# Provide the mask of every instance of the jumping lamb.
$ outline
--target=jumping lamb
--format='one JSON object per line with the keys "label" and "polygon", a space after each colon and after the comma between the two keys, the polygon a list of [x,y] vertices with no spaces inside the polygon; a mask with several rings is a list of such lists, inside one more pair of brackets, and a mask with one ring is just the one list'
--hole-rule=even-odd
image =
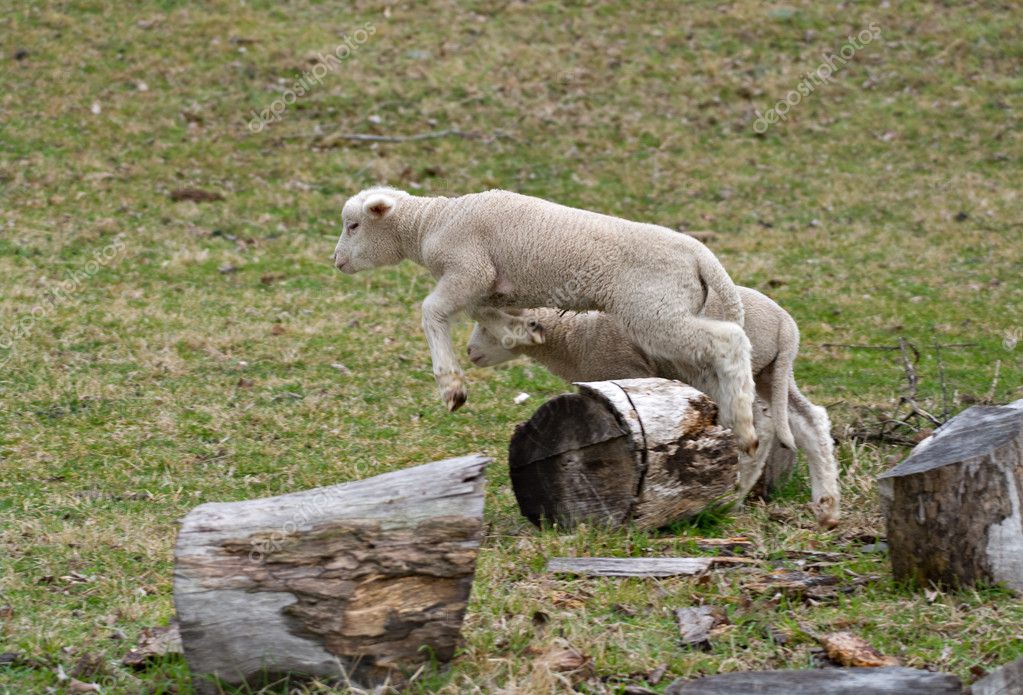
{"label": "jumping lamb", "polygon": [[[755,289],[737,287],[744,306],[744,329],[752,345],[751,362],[758,397],[769,404],[770,417],[756,420],[761,449],[754,458],[741,457],[739,497],[743,499],[761,475],[769,450],[768,444],[775,436],[785,447],[802,449],[807,459],[811,481],[813,508],[820,524],[830,528],[838,524],[840,501],[837,467],[826,410],[810,402],[798,389],[792,367],[800,344],[797,323],[782,307]],[[680,380],[704,391],[713,386],[714,374],[652,358],[631,341],[614,318],[601,312],[565,313],[556,309],[543,308],[514,313],[514,322],[491,316],[477,323],[468,342],[468,357],[477,367],[493,366],[525,354],[567,381],[595,381],[656,376]],[[532,327],[542,326],[544,344],[530,344],[520,326],[523,319]],[[715,293],[709,293],[703,315],[720,319],[724,309]]]}
{"label": "jumping lamb", "polygon": [[[438,282],[422,304],[422,320],[440,393],[449,410],[455,410],[466,401],[464,377],[451,343],[450,320],[462,310],[477,319],[496,316],[499,307],[554,307],[577,311],[600,310],[616,318],[629,340],[660,361],[714,373],[714,389],[708,393],[720,406],[722,424],[731,427],[741,448],[751,454],[757,449],[752,408],[755,394],[750,362],[750,343],[742,329],[743,307],[735,286],[717,258],[699,241],[657,225],[634,222],[497,189],[455,198],[416,196],[387,187],[362,190],[346,202],[342,211],[343,228],[332,259],[341,272],[353,273],[409,259],[427,268]],[[722,320],[700,316],[708,287],[721,297]]]}

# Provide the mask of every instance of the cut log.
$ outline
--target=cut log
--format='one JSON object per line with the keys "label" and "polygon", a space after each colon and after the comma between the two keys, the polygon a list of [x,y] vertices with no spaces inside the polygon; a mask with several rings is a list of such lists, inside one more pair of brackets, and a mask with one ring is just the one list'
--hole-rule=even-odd
{"label": "cut log", "polygon": [[970,691],[971,695],[1018,695],[1023,692],[1023,656],[1013,661],[1008,663],[996,669],[983,678],[973,684]]}
{"label": "cut log", "polygon": [[878,478],[882,509],[886,517],[888,542],[894,576],[900,580],[956,586],[1001,582],[1018,592],[1023,590],[1023,407],[1023,399],[1009,406],[977,406],[964,411],[916,446],[907,459]]}
{"label": "cut log", "polygon": [[580,393],[559,396],[542,405],[528,422],[518,426],[509,446],[509,463],[512,486],[523,515],[537,525],[550,521],[569,529],[582,522],[615,526],[630,522],[640,528],[657,528],[692,516],[717,503],[733,502],[738,473],[738,459],[730,431],[716,424],[717,407],[706,395],[680,382],[653,378],[577,383]]}
{"label": "cut log", "polygon": [[963,687],[959,679],[952,675],[902,667],[884,668],[836,668],[809,670],[754,671],[728,673],[691,680],[684,679],[673,682],[665,691],[665,695],[770,695],[885,695],[962,695]]}
{"label": "cut log", "polygon": [[662,577],[700,574],[709,569],[717,558],[708,557],[704,558],[552,558],[548,561],[547,572],[585,576],[634,577]]}
{"label": "cut log", "polygon": [[184,652],[199,692],[219,692],[217,683],[257,687],[286,673],[331,680],[348,679],[364,687],[402,683],[406,675],[431,659],[443,663],[451,659],[460,638],[460,629],[471,587],[481,535],[484,485],[483,468],[491,459],[473,455],[410,468],[360,481],[265,499],[200,505],[184,517],[176,546],[174,594]]}

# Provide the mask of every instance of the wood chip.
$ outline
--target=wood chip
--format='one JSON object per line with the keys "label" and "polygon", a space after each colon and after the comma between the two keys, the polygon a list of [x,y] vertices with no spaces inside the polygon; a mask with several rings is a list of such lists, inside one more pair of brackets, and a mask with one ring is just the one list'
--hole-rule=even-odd
{"label": "wood chip", "polygon": [[699,606],[677,609],[676,613],[682,644],[687,645],[710,646],[711,631],[717,626],[727,623],[727,615],[722,607],[710,605]]}
{"label": "wood chip", "polygon": [[898,658],[883,655],[863,639],[849,632],[835,632],[823,636],[820,640],[829,658],[840,665],[850,667],[879,667],[900,666]]}

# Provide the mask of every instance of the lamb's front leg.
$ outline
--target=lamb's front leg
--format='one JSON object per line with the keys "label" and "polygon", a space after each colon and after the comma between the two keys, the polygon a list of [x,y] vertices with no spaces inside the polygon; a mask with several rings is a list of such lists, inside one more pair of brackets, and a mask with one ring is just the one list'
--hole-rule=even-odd
{"label": "lamb's front leg", "polygon": [[489,279],[455,274],[445,274],[424,301],[422,307],[422,323],[431,354],[434,375],[442,398],[449,411],[453,412],[465,403],[467,399],[464,377],[452,344],[450,326],[451,318],[468,306],[474,305],[477,298],[484,293],[489,283]]}

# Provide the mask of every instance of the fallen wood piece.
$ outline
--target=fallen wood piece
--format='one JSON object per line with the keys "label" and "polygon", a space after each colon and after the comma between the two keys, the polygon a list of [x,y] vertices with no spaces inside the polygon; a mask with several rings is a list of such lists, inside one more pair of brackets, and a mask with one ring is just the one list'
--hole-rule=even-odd
{"label": "fallen wood piece", "polygon": [[742,585],[742,589],[756,593],[780,593],[794,597],[805,597],[817,599],[833,596],[836,592],[839,579],[832,575],[812,573],[795,570],[777,569],[766,575],[756,577]]}
{"label": "fallen wood piece", "polygon": [[717,503],[730,502],[737,483],[738,461],[730,431],[717,425],[717,407],[705,394],[679,382],[654,378],[578,383],[579,393],[558,396],[541,406],[530,420],[517,428],[509,446],[509,463],[512,486],[523,515],[538,526],[546,520],[569,529],[582,522],[616,526],[630,522],[640,528],[657,528],[692,516]]}
{"label": "fallen wood piece", "polygon": [[710,637],[713,629],[728,622],[727,616],[724,609],[718,606],[707,605],[676,609],[676,617],[679,627],[682,645],[709,646]]}
{"label": "fallen wood piece", "polygon": [[286,673],[332,680],[348,679],[364,687],[402,683],[408,674],[432,660],[443,664],[453,657],[471,587],[482,526],[485,456],[471,455],[406,469],[355,482],[264,499],[200,505],[184,517],[176,546],[174,594],[184,652],[199,693],[221,692],[215,682],[256,688]]}
{"label": "fallen wood piece", "polygon": [[877,478],[880,496],[887,523],[887,537],[894,576],[898,579],[953,586],[1000,582],[1017,591],[1023,591],[1023,410],[1023,399],[1008,406],[974,406],[959,414],[917,445],[906,460]]}
{"label": "fallen wood piece", "polygon": [[778,695],[900,695],[963,695],[962,683],[955,676],[902,667],[883,668],[836,668],[809,670],[758,671],[728,673],[691,680],[678,680],[667,687],[665,695]]}
{"label": "fallen wood piece", "polygon": [[1008,663],[996,669],[983,678],[973,684],[970,691],[971,695],[1017,695],[1023,692],[1023,656],[1013,661]]}
{"label": "fallen wood piece", "polygon": [[546,570],[550,573],[573,574],[583,576],[652,577],[661,577],[699,574],[709,569],[716,559],[709,557],[704,558],[694,557],[692,558],[550,558]]}
{"label": "fallen wood piece", "polygon": [[755,546],[753,542],[744,537],[732,537],[730,538],[702,538],[692,539],[700,550],[719,550],[735,554],[743,554],[755,551]]}

